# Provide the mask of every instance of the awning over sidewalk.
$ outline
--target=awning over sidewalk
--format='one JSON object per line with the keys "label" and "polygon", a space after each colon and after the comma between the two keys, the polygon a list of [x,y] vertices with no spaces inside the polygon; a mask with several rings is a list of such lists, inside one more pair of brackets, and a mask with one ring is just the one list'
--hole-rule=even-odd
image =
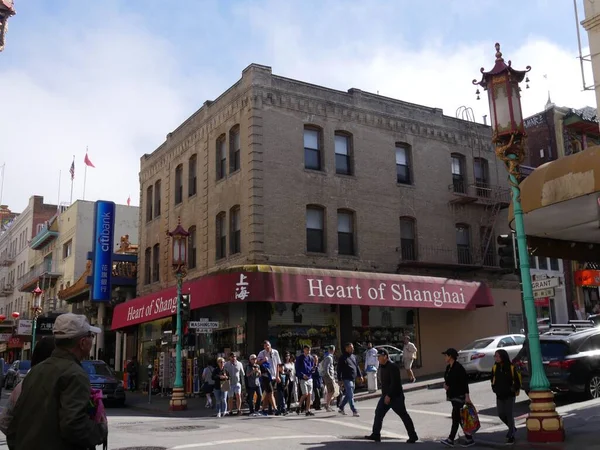
{"label": "awning over sidewalk", "polygon": [[[235,267],[184,283],[182,293],[190,295],[191,308],[195,309],[222,303],[263,301],[293,303],[313,303],[414,308],[432,308],[465,310],[494,305],[489,287],[482,283],[432,277],[284,267],[264,265],[236,266]],[[176,313],[176,288],[173,287],[137,298],[114,307],[112,329],[118,329],[170,316]]]}
{"label": "awning over sidewalk", "polygon": [[[560,248],[564,251],[575,249],[579,254],[586,249],[591,250],[590,244],[600,244],[600,147],[596,146],[538,167],[521,183],[521,201],[524,213],[525,228],[531,247],[539,247],[541,252],[551,247]],[[570,257],[574,259],[591,261],[594,253],[598,259],[600,253],[596,249],[583,259]],[[511,204],[509,214],[509,220],[513,229],[514,212]],[[570,258],[566,254],[562,258]]]}

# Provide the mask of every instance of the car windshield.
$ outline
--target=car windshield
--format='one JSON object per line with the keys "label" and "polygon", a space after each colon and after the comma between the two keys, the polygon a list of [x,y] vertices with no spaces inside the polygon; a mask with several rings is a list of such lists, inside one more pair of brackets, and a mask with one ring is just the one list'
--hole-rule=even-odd
{"label": "car windshield", "polygon": [[473,342],[467,346],[465,346],[463,350],[470,350],[483,349],[489,346],[494,340],[492,339],[481,339]]}
{"label": "car windshield", "polygon": [[569,353],[569,349],[566,343],[562,342],[544,341],[540,341],[542,357],[543,361],[551,361],[562,360]]}
{"label": "car windshield", "polygon": [[31,362],[27,360],[24,360],[19,362],[19,368],[18,366],[19,371],[28,371],[31,367]]}
{"label": "car windshield", "polygon": [[107,377],[113,377],[114,375],[112,370],[108,365],[101,363],[96,363],[88,361],[81,362],[83,367],[89,375],[97,375]]}

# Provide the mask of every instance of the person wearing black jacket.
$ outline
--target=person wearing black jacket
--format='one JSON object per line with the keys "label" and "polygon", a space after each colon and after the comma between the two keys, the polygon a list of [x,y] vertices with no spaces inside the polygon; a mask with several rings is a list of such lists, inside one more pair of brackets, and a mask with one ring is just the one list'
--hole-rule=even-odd
{"label": "person wearing black jacket", "polygon": [[389,360],[389,354],[387,350],[382,348],[377,351],[382,394],[376,408],[374,421],[371,435],[364,437],[368,440],[380,442],[383,420],[388,411],[391,409],[401,418],[409,436],[407,443],[415,443],[419,440],[412,420],[406,409],[404,392],[402,387],[400,367]]}
{"label": "person wearing black jacket", "polygon": [[498,349],[495,354],[495,364],[492,370],[492,375],[491,382],[493,391],[496,395],[497,401],[497,410],[499,418],[508,426],[509,430],[507,436],[507,444],[513,444],[515,441],[514,435],[516,431],[514,415],[514,407],[517,394],[521,388],[521,382],[515,367],[513,365],[507,352],[503,349]]}
{"label": "person wearing black jacket", "polygon": [[339,413],[346,416],[345,405],[348,403],[355,417],[360,417],[355,405],[354,399],[355,381],[357,378],[363,381],[364,379],[356,358],[353,353],[354,351],[353,343],[346,343],[344,347],[345,351],[339,359],[338,364],[338,380],[340,384],[344,386],[344,397],[339,406]]}
{"label": "person wearing black jacket", "polygon": [[[468,376],[463,366],[457,361],[458,357],[458,351],[452,347],[442,353],[445,357],[447,365],[444,377],[444,388],[446,391],[447,400],[451,402],[452,406],[452,424],[450,433],[448,438],[439,442],[452,448],[461,422],[461,410],[466,403],[471,403],[469,392]],[[465,442],[461,447],[469,447],[475,445],[475,443],[472,436],[465,433]]]}

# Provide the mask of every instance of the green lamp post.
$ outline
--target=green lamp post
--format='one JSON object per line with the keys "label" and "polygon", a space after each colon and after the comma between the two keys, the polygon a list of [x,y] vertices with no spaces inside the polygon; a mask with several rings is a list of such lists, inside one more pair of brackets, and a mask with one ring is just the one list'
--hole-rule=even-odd
{"label": "green lamp post", "polygon": [[33,314],[32,329],[32,335],[31,352],[33,353],[36,343],[36,338],[37,320],[40,315],[42,311],[40,302],[37,300],[41,300],[41,295],[43,294],[43,290],[39,286],[39,281],[36,287],[32,292],[33,296],[32,316]]}
{"label": "green lamp post", "polygon": [[[518,84],[524,80],[528,83],[527,73],[532,69],[529,65],[522,71],[511,68],[511,61],[505,62],[500,51],[500,44],[496,43],[495,66],[488,72],[481,68],[482,80],[473,80],[474,85],[480,86],[488,93],[492,133],[492,142],[495,147],[496,156],[505,164],[508,172],[513,204],[515,229],[519,257],[522,282],[522,293],[528,330],[529,358],[531,374],[529,396],[531,400],[530,411],[527,419],[528,441],[533,442],[563,442],[565,437],[562,419],[558,415],[543,364],[530,271],[527,241],[523,219],[523,211],[521,206],[519,181],[520,177],[519,167],[524,158],[526,149],[526,135],[522,113],[520,95],[521,89]],[[480,92],[478,88],[476,92],[478,100]]]}
{"label": "green lamp post", "polygon": [[172,240],[172,266],[177,282],[176,350],[176,367],[174,387],[169,409],[173,411],[187,410],[187,402],[185,396],[182,372],[182,310],[181,306],[182,302],[182,287],[183,279],[187,273],[187,240],[189,236],[189,232],[182,227],[180,218],[178,218],[178,224],[175,230],[167,233]]}

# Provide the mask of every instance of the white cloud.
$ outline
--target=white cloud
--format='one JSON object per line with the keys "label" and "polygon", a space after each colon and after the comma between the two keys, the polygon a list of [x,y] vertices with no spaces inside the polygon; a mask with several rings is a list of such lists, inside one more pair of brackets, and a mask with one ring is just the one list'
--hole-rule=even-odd
{"label": "white cloud", "polygon": [[[227,13],[244,22],[245,28],[235,31],[240,37],[239,47],[219,48],[234,65],[219,73],[204,61],[187,61],[186,54],[194,44],[209,47],[216,43],[167,41],[151,30],[146,30],[141,17],[98,15],[95,25],[70,29],[62,23],[43,22],[44,29],[31,37],[30,49],[17,64],[8,69],[0,67],[0,84],[4,86],[0,114],[0,163],[7,162],[3,201],[16,210],[23,209],[29,196],[35,193],[43,194],[48,202],[56,202],[58,173],[62,169],[61,201],[69,201],[69,166],[75,153],[77,170],[74,197],[80,199],[83,189],[83,159],[86,145],[97,169],[89,169],[86,198],[92,200],[102,198],[124,203],[130,193],[133,204],[137,204],[139,193],[138,176],[140,155],[151,152],[163,142],[165,136],[200,106],[205,99],[213,99],[240,77],[242,69],[252,62],[271,65],[275,74],[343,90],[353,87],[414,103],[443,108],[446,114],[452,116],[460,105],[472,106],[479,121],[488,112],[485,100],[476,102],[472,80],[479,77],[481,65],[489,70],[494,64],[494,37],[474,42],[455,36],[451,40],[434,24],[414,24],[426,38],[422,44],[409,43],[410,29],[396,25],[391,18],[399,12],[387,3],[380,3],[377,9],[363,3],[337,3],[328,1],[320,15],[308,19],[288,4],[267,2],[237,5]],[[532,65],[530,90],[523,87],[523,107],[525,116],[543,110],[549,89],[555,104],[574,107],[596,106],[593,92],[582,92],[579,64],[574,51],[527,33],[529,29],[520,36],[515,31],[510,39],[522,39],[519,47],[502,47],[505,56],[518,70]],[[43,43],[47,36],[53,36],[52,51]],[[448,15],[456,16],[460,11],[449,8]]]}

